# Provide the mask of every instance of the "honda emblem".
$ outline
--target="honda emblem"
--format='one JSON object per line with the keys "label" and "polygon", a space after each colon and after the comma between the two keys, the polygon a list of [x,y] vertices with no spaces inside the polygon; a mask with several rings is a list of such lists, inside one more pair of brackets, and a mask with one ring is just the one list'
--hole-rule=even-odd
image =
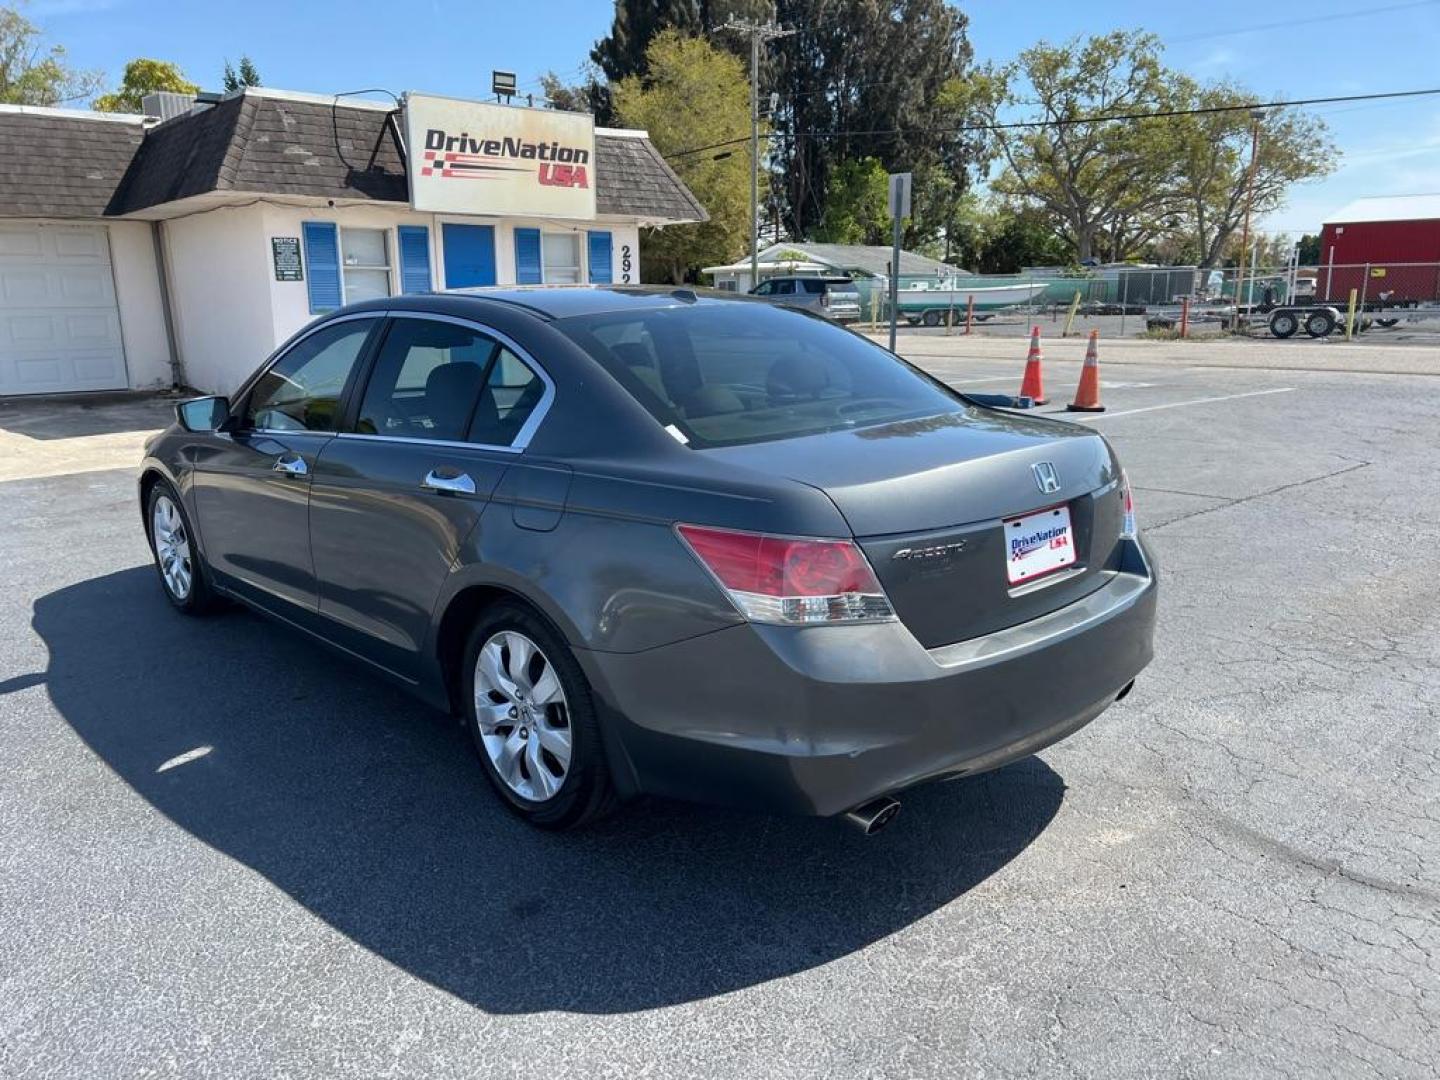
{"label": "honda emblem", "polygon": [[1046,461],[1033,464],[1031,468],[1037,485],[1041,492],[1047,494],[1058,492],[1061,486],[1059,475],[1053,463]]}

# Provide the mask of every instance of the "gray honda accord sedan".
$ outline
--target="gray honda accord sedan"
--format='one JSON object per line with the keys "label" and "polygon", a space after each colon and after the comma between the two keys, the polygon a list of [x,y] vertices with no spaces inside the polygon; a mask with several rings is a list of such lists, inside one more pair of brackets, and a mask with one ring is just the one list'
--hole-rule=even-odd
{"label": "gray honda accord sedan", "polygon": [[402,296],[350,306],[314,322],[275,352],[230,398],[202,397],[179,405],[176,424],[148,442],[139,484],[144,521],[166,597],[188,615],[232,598],[325,642],[464,720],[488,778],[507,806],[541,827],[579,826],[640,792],[804,814],[843,815],[870,832],[894,817],[896,793],[920,782],[989,770],[1068,736],[1126,694],[1151,655],[1156,595],[1155,565],[1137,535],[1128,482],[1106,440],[1085,427],[997,410],[951,389],[862,337],[813,315],[722,294],[645,288],[572,288]]}

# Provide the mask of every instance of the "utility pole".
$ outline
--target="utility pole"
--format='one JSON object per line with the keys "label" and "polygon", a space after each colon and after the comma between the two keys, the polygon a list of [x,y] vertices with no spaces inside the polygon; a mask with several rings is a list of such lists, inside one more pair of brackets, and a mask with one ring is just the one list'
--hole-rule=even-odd
{"label": "utility pole", "polygon": [[[1255,108],[1250,111],[1252,122],[1252,150],[1246,182],[1246,201],[1239,257],[1237,264],[1237,279],[1235,299],[1236,308],[1235,327],[1238,332],[1240,321],[1239,313],[1246,270],[1246,262],[1253,202],[1261,122],[1265,116],[1264,109]],[[1253,297],[1248,298],[1253,302]]]}
{"label": "utility pole", "polygon": [[761,44],[797,32],[781,28],[772,21],[763,24],[751,19],[738,19],[733,16],[719,28],[749,34],[751,49],[750,84],[751,125],[750,172],[750,285],[752,289],[758,284],[758,237],[759,107],[758,74]]}

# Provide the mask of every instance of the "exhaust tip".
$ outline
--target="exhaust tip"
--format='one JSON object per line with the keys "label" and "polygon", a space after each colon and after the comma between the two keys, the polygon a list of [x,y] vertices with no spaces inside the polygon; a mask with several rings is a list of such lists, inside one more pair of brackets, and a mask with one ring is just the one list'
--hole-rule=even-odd
{"label": "exhaust tip", "polygon": [[862,804],[844,813],[844,820],[867,836],[872,836],[893,822],[900,810],[900,802],[885,795]]}

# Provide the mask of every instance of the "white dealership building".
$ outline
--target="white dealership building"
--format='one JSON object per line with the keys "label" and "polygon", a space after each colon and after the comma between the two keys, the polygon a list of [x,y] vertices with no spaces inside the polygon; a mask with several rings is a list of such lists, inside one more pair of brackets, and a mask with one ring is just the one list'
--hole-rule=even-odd
{"label": "white dealership building", "polygon": [[0,105],[0,396],[181,386],[228,392],[279,344],[316,316],[349,302],[384,295],[481,285],[639,282],[640,228],[706,220],[706,213],[641,131],[595,128],[591,116],[410,94],[398,104],[252,88],[197,100],[166,94],[147,99],[147,117]]}

